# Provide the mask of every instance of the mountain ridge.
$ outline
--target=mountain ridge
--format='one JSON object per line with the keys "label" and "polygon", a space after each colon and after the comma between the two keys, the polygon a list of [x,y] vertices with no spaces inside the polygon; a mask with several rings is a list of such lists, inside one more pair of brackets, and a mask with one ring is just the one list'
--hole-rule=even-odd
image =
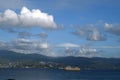
{"label": "mountain ridge", "polygon": [[12,51],[0,50],[0,62],[1,64],[13,62],[20,62],[31,63],[43,61],[46,62],[50,62],[63,64],[68,65],[79,66],[83,68],[89,68],[87,67],[92,68],[104,68],[106,69],[109,68],[107,69],[111,68],[109,69],[114,68],[119,68],[120,70],[120,59],[116,58],[105,58],[95,57],[91,58],[81,57],[71,57],[73,56],[65,57],[50,57],[38,54],[23,54],[17,53]]}

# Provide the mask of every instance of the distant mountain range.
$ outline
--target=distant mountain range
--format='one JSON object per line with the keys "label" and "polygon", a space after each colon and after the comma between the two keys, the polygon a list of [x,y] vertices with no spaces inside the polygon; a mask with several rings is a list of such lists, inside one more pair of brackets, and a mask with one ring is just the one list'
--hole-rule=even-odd
{"label": "distant mountain range", "polygon": [[96,57],[92,58],[78,57],[71,57],[73,56],[67,57],[50,57],[38,54],[23,54],[10,51],[4,50],[0,50],[0,64],[2,64],[12,62],[28,62],[26,63],[38,62],[42,61],[47,62],[51,62],[63,64],[70,65],[80,66],[81,68],[92,69],[120,69],[120,59],[118,58],[100,58]]}

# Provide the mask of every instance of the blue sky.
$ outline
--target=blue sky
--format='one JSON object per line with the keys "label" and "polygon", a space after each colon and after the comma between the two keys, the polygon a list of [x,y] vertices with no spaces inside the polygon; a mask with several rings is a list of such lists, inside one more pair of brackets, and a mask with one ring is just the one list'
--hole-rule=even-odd
{"label": "blue sky", "polygon": [[[40,53],[41,54],[51,56],[73,56],[94,57],[115,57],[120,58],[120,26],[120,0],[51,0],[36,0],[38,1],[32,0],[10,0],[12,1],[5,0],[1,0],[0,3],[0,48],[2,49],[6,49],[22,53]],[[29,49],[31,49],[30,45],[32,46],[33,50],[29,52]],[[28,47],[27,49],[23,49],[24,46]]]}

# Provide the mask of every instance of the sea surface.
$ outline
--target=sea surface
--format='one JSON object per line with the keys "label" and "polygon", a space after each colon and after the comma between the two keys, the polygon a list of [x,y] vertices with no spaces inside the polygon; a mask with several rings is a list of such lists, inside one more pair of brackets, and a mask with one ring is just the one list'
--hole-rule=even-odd
{"label": "sea surface", "polygon": [[17,80],[120,80],[120,71],[116,70],[88,70],[72,71],[67,71],[55,69],[0,69],[0,80],[14,79]]}

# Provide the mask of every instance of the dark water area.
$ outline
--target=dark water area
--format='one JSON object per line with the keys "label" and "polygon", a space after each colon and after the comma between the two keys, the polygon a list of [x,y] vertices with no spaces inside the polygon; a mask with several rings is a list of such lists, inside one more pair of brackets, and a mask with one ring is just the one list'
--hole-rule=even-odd
{"label": "dark water area", "polygon": [[120,80],[120,71],[116,70],[88,70],[72,71],[67,71],[55,69],[0,69],[0,80],[14,79],[17,80]]}

